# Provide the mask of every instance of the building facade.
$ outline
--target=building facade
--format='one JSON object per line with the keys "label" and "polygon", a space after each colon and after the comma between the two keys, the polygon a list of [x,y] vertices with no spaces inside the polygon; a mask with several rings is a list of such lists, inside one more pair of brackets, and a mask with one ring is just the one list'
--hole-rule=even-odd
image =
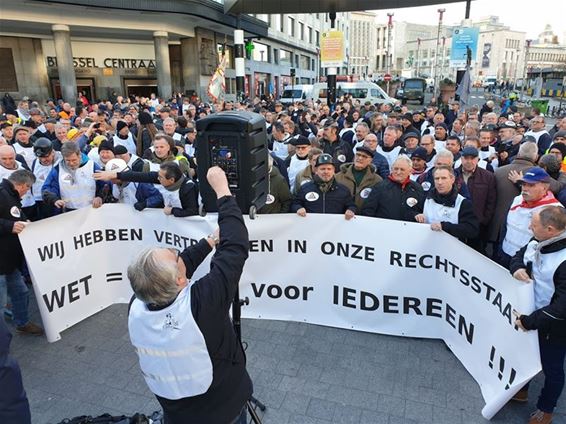
{"label": "building facade", "polygon": [[349,39],[350,49],[349,66],[351,74],[363,79],[369,75],[376,72],[377,46],[377,33],[376,16],[374,13],[362,12],[352,12],[350,15],[350,35]]}
{"label": "building facade", "polygon": [[[148,95],[153,92],[168,98],[174,93],[195,94],[206,101],[209,81],[224,53],[227,59],[226,80],[226,100],[234,100],[236,91],[234,61],[233,30],[238,27],[244,30],[247,43],[246,78],[245,90],[248,96],[279,95],[285,85],[293,83],[314,83],[320,75],[319,44],[322,31],[330,29],[328,14],[282,15],[243,15],[239,18],[224,14],[222,1],[204,0],[145,0],[141,11],[137,0],[123,0],[118,4],[110,0],[72,1],[30,1],[4,0],[0,22],[0,91],[9,93],[17,99],[27,95],[35,99],[59,98],[74,101],[79,90],[92,100],[108,98],[114,93],[125,95]],[[349,34],[349,14],[338,14],[336,27]],[[339,73],[348,71],[346,60]],[[291,81],[292,68],[296,79]]]}

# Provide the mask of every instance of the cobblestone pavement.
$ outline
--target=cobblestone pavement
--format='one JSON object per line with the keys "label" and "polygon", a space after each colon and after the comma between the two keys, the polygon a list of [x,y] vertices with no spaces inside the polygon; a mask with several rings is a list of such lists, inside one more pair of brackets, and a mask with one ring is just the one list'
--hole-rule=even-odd
{"label": "cobblestone pavement", "polygon": [[[384,336],[299,323],[255,320],[243,320],[243,338],[248,344],[248,368],[254,382],[255,396],[268,406],[262,418],[265,424],[304,424],[343,423],[392,424],[419,423],[474,424],[488,422],[480,416],[484,403],[478,386],[460,363],[445,347],[441,341]],[[137,358],[130,344],[127,332],[127,305],[115,305],[63,332],[61,341],[51,344],[43,338],[14,335],[11,351],[20,363],[31,407],[33,424],[57,423],[65,418],[81,415],[150,413],[160,408],[147,388],[138,368]],[[531,386],[531,397],[527,405],[507,405],[492,419],[494,423],[525,423],[534,406],[541,382],[540,375]],[[566,401],[564,395],[557,410],[555,424],[566,424]]]}

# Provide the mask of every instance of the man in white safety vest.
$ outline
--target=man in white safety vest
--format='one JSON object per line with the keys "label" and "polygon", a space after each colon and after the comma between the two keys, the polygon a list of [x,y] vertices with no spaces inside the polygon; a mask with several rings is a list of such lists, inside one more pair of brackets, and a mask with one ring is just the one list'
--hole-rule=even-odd
{"label": "man in white safety vest", "polygon": [[[128,269],[128,275],[135,297],[131,303],[128,324],[131,341],[137,352],[142,373],[150,390],[155,394],[164,411],[165,422],[169,424],[228,424],[245,422],[245,406],[253,391],[252,382],[246,370],[244,353],[233,327],[229,312],[249,249],[248,233],[240,210],[230,191],[224,171],[217,167],[209,168],[207,176],[208,182],[217,195],[219,232],[180,252],[175,249],[161,248],[149,248],[140,253]],[[210,272],[195,282],[191,282],[190,278],[215,245],[216,251],[211,261]]]}

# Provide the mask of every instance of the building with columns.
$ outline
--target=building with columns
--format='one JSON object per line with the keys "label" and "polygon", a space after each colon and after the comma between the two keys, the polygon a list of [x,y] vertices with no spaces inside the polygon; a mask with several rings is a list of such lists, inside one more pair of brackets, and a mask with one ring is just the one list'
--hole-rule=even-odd
{"label": "building with columns", "polygon": [[[148,95],[153,92],[165,97],[178,92],[188,94],[193,92],[206,100],[207,87],[224,51],[227,56],[226,83],[227,99],[234,100],[236,91],[234,61],[233,32],[238,27],[244,30],[246,41],[253,43],[253,49],[247,49],[246,72],[246,95],[279,95],[285,85],[293,83],[311,84],[317,81],[320,73],[319,46],[321,32],[330,29],[328,14],[258,15],[242,15],[238,18],[224,14],[222,1],[204,0],[144,0],[144,10],[139,10],[140,4],[137,0],[123,0],[119,4],[111,0],[71,1],[4,0],[0,17],[0,92],[8,92],[16,99],[28,96],[35,99],[60,98],[75,102],[78,90],[84,92],[91,101],[110,97],[113,93],[125,95]],[[336,27],[348,33],[348,13],[338,13]],[[339,72],[347,73],[347,61]],[[291,69],[295,70],[295,81],[291,81]]]}

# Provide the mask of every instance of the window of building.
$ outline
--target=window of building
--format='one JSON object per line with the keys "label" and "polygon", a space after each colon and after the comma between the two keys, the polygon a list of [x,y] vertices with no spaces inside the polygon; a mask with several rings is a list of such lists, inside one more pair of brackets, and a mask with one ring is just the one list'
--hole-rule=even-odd
{"label": "window of building", "polygon": [[260,20],[265,21],[263,22],[269,23],[269,15],[265,14],[256,14],[255,17]]}
{"label": "window of building", "polygon": [[295,19],[291,17],[288,17],[287,21],[288,25],[288,32],[287,32],[291,37],[295,37]]}
{"label": "window of building", "polygon": [[264,44],[254,41],[254,48],[252,52],[252,58],[254,61],[263,62],[267,62],[269,61],[269,57],[268,46]]}
{"label": "window of building", "polygon": [[292,58],[292,54],[289,50],[280,49],[279,52],[279,64],[284,65],[291,65]]}
{"label": "window of building", "polygon": [[320,44],[320,33],[317,29],[315,32],[316,45],[319,46]]}
{"label": "window of building", "polygon": [[300,58],[300,68],[302,69],[309,70],[311,69],[310,64],[310,57],[303,55],[301,55]]}
{"label": "window of building", "polygon": [[311,45],[313,42],[313,31],[312,27],[308,27],[308,41]]}
{"label": "window of building", "polygon": [[297,53],[295,56],[295,65],[298,69],[300,66],[300,61],[299,56]]}
{"label": "window of building", "polygon": [[284,32],[284,28],[285,16],[282,14],[280,14],[279,17],[279,28],[278,28],[280,32]]}
{"label": "window of building", "polygon": [[299,36],[300,40],[305,40],[305,27],[304,23],[300,22],[299,23]]}
{"label": "window of building", "polygon": [[274,48],[273,51],[273,63],[278,64],[279,62],[279,50]]}
{"label": "window of building", "polygon": [[[226,63],[228,68],[234,68],[234,62],[233,47],[231,46],[226,45],[224,48],[224,53],[226,56]],[[221,43],[217,43],[218,62],[220,62],[222,58],[223,48],[223,44]]]}
{"label": "window of building", "polygon": [[11,48],[0,48],[0,91],[19,91],[18,88],[16,72],[13,57],[13,53]]}

